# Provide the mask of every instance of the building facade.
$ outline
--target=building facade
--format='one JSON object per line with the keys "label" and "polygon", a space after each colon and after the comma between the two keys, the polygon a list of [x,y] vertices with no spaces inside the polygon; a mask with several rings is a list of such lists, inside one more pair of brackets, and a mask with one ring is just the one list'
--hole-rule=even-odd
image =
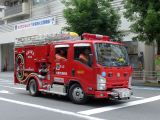
{"label": "building facade", "polygon": [[12,71],[14,67],[13,58],[14,41],[16,38],[35,35],[44,34],[56,33],[61,32],[62,27],[66,26],[65,25],[65,20],[63,16],[63,11],[64,7],[62,3],[58,0],[0,0],[0,70],[3,71]]}
{"label": "building facade", "polygon": [[[13,58],[14,41],[16,38],[35,35],[44,34],[57,33],[61,32],[62,28],[66,25],[65,20],[63,16],[63,12],[64,6],[60,1],[61,0],[0,0],[0,71],[12,71],[14,67]],[[140,51],[145,51],[145,47],[143,43],[135,42],[132,41],[132,37],[135,36],[130,32],[129,28],[130,24],[123,16],[123,12],[124,8],[123,7],[122,0],[115,0],[111,3],[114,8],[119,10],[122,17],[121,19],[122,23],[120,29],[128,33],[128,35],[124,37],[124,42],[128,45],[128,49],[130,56],[131,63],[135,68],[138,67],[138,55]]]}

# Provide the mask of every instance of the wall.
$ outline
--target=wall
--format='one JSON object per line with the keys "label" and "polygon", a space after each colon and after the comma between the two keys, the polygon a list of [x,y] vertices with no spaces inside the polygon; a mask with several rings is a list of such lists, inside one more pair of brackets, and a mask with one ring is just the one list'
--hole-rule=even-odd
{"label": "wall", "polygon": [[138,42],[138,54],[141,52],[145,52],[145,43],[143,42]]}
{"label": "wall", "polygon": [[35,29],[36,28],[32,29],[32,28],[24,30],[12,31],[14,32],[1,33],[0,38],[0,44],[10,43],[14,42],[15,39],[21,37],[36,35],[42,34],[46,34],[57,33],[61,32],[61,28],[65,26],[65,24],[57,24],[59,25],[55,25],[45,26],[39,27]]}
{"label": "wall", "polygon": [[[131,63],[135,63],[135,67],[138,68],[139,66],[138,64],[139,60],[138,62],[138,57],[140,54],[140,52],[143,52],[144,56],[144,70],[147,71],[152,71],[154,70],[154,66],[155,50],[156,52],[155,48],[157,47],[153,46],[145,45],[145,43],[140,41],[136,41],[138,42],[134,42],[134,43],[138,44],[136,45],[135,46],[136,50],[137,48],[137,52],[136,54],[134,53],[129,53],[129,55]],[[123,39],[124,43],[125,42],[130,44],[127,44],[129,48],[130,47],[131,49],[131,44],[133,48],[133,43],[133,42],[129,42],[130,41],[132,41],[132,38],[136,35],[130,32],[130,28],[129,28],[132,23],[128,21],[126,20],[128,19],[125,19],[122,13],[124,11],[120,11],[122,12],[120,13],[122,17],[121,18],[121,23],[120,30],[122,30],[128,33]]]}
{"label": "wall", "polygon": [[11,44],[5,44],[1,45],[1,55],[2,53],[3,57],[1,57],[1,70],[4,71],[13,71],[14,67],[13,56],[14,58],[13,45],[14,47],[13,43],[9,43]]}
{"label": "wall", "polygon": [[0,71],[1,73],[2,64],[2,60],[1,62],[2,57],[1,53],[2,49],[1,51],[1,44],[0,47]]}
{"label": "wall", "polygon": [[151,45],[145,45],[144,59],[144,63],[145,71],[154,71],[155,70],[154,67],[154,63],[155,53],[154,55],[155,51],[155,46]]}
{"label": "wall", "polygon": [[65,20],[63,16],[63,12],[64,6],[60,1],[61,0],[54,0],[51,2],[49,2],[45,4],[35,5],[37,6],[30,5],[32,6],[31,9],[30,17],[33,18],[44,16],[49,15],[56,16],[57,19],[60,24],[65,22]]}
{"label": "wall", "polygon": [[34,28],[34,29],[32,28],[24,30],[19,30],[11,32],[3,33],[1,33],[0,38],[0,44],[1,48],[0,52],[2,56],[2,58],[0,55],[0,64],[1,62],[0,66],[1,70],[6,70],[5,66],[7,61],[7,71],[9,71],[13,70],[13,60],[14,62],[13,57],[14,53],[13,52],[14,45],[13,44],[15,39],[21,37],[29,36],[33,35],[46,34],[52,34],[61,32],[61,28],[64,27],[65,24],[60,24],[56,25],[51,25]]}

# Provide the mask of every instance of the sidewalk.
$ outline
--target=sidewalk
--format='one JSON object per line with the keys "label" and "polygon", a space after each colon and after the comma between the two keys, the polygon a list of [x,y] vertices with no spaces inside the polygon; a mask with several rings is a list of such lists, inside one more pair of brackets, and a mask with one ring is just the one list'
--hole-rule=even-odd
{"label": "sidewalk", "polygon": [[132,80],[132,85],[135,86],[144,86],[145,82],[144,80]]}
{"label": "sidewalk", "polygon": [[0,79],[6,78],[13,79],[14,78],[14,74],[12,70],[11,72],[0,72]]}
{"label": "sidewalk", "polygon": [[[143,80],[132,80],[132,86],[143,86],[156,87],[160,87],[160,84],[157,84],[147,83]],[[10,79],[14,79],[13,73],[14,74],[11,70],[11,72],[0,72],[0,79],[4,79],[9,78]]]}
{"label": "sidewalk", "polygon": [[147,82],[143,80],[132,80],[132,86],[141,86],[154,87],[159,87],[160,89],[160,84],[157,83]]}

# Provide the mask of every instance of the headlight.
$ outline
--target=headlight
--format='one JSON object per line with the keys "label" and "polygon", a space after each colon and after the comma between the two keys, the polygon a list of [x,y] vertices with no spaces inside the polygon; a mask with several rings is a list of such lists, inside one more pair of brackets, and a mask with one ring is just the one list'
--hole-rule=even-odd
{"label": "headlight", "polygon": [[106,84],[98,84],[97,86],[97,90],[106,90]]}
{"label": "headlight", "polygon": [[100,84],[106,84],[106,78],[102,77],[101,75],[97,75],[97,83]]}
{"label": "headlight", "polygon": [[97,90],[106,90],[106,78],[102,77],[101,75],[97,75]]}
{"label": "headlight", "polygon": [[128,88],[132,88],[131,87],[132,76],[130,76],[129,79],[128,84]]}

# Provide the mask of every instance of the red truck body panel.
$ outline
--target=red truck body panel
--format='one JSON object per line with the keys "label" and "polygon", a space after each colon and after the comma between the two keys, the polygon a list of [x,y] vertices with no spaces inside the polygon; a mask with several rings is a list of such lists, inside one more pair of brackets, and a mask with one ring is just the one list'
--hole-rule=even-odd
{"label": "red truck body panel", "polygon": [[[72,82],[76,82],[80,84],[82,87],[85,93],[90,96],[94,96],[96,98],[109,98],[112,91],[112,89],[126,88],[129,89],[129,79],[131,76],[132,70],[131,66],[111,67],[107,67],[97,64],[95,49],[94,45],[96,44],[94,43],[106,43],[111,44],[122,45],[122,44],[114,42],[108,41],[109,37],[104,37],[103,36],[104,40],[92,40],[94,39],[84,40],[70,41],[54,42],[45,44],[37,45],[28,45],[17,47],[15,47],[15,56],[14,61],[15,59],[14,81],[17,84],[22,84],[26,85],[27,88],[30,80],[34,78],[38,84],[38,90],[41,91],[48,91],[50,90],[50,86],[54,85],[52,84],[64,85],[66,89],[66,94],[69,89]],[[84,64],[79,61],[74,59],[75,51],[75,46],[79,44],[88,44],[90,45],[93,57],[93,62],[92,66],[88,66]],[[101,75],[104,71],[107,74],[104,76],[106,80],[106,90],[97,90],[97,75]],[[67,46],[67,59],[65,60],[58,60],[60,61],[55,60],[56,53],[56,49],[59,47],[66,48]],[[43,67],[47,70],[47,74],[41,73],[41,70],[44,68]]]}

